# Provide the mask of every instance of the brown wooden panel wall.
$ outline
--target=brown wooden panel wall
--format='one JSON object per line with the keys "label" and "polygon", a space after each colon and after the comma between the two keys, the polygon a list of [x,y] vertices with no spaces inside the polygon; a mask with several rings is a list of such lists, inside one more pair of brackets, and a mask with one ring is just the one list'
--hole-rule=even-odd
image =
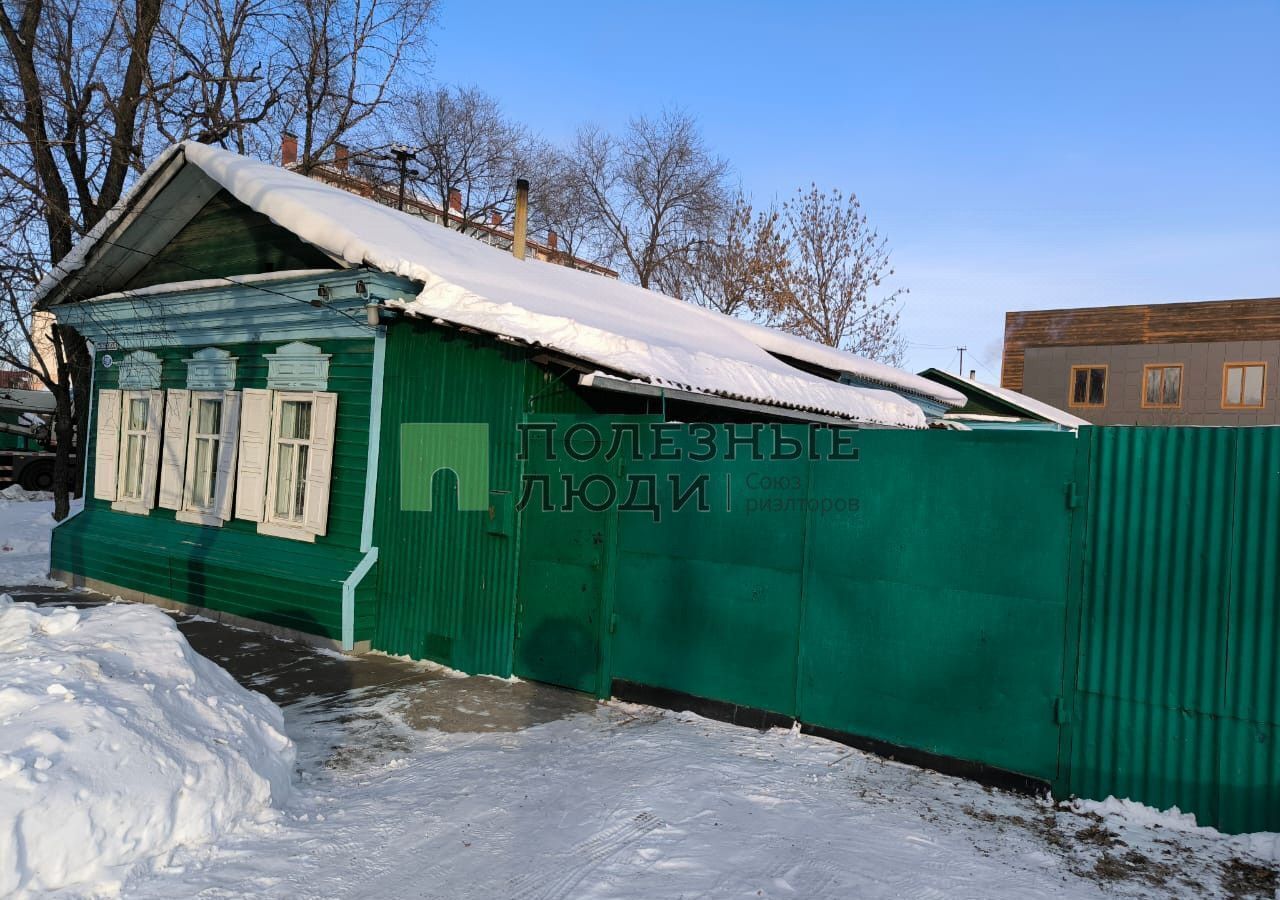
{"label": "brown wooden panel wall", "polygon": [[1007,312],[1006,319],[1001,381],[1003,387],[1019,390],[1023,388],[1024,354],[1027,347],[1139,344],[1280,339],[1280,298],[1256,299]]}

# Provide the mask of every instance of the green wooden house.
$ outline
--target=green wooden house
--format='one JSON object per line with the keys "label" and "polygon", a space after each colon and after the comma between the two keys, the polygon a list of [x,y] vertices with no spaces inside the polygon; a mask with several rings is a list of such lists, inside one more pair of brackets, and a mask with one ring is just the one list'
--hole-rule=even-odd
{"label": "green wooden house", "polygon": [[[514,512],[521,473],[516,426],[530,416],[644,415],[681,421],[846,423],[869,427],[920,428],[964,399],[947,387],[601,277],[514,255],[299,175],[204,145],[172,146],[146,172],[128,196],[38,287],[38,304],[91,339],[95,355],[84,511],[54,530],[53,577],[120,595],[303,634],[349,651],[372,648],[433,659],[472,672],[511,673],[522,526]],[[405,508],[404,475],[430,463],[403,441],[403,426],[414,423],[480,424],[486,428],[489,501],[481,512],[457,509],[457,485],[447,472],[428,482],[437,496],[430,512]]]}

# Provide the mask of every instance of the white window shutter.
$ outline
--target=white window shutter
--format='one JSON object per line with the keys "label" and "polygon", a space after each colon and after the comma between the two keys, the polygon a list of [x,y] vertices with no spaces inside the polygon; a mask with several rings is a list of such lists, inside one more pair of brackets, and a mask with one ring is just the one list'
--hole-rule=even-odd
{"label": "white window shutter", "polygon": [[235,517],[258,522],[264,521],[265,517],[268,465],[270,449],[270,427],[272,411],[272,391],[259,389],[244,389],[241,393],[240,418],[240,430],[235,498]]}
{"label": "white window shutter", "polygon": [[184,482],[190,407],[190,390],[173,389],[167,391],[160,469],[160,483],[158,501],[160,507],[179,511],[183,505]]}
{"label": "white window shutter", "polygon": [[337,394],[317,391],[314,396],[312,419],[311,442],[307,465],[307,487],[303,526],[308,531],[318,535],[326,535],[336,419]]}
{"label": "white window shutter", "polygon": [[156,506],[156,497],[163,430],[165,393],[161,390],[147,391],[149,397],[146,440],[143,469],[143,504],[148,510]]}
{"label": "white window shutter", "polygon": [[95,450],[94,498],[114,502],[117,498],[119,439],[121,419],[121,391],[112,389],[99,390],[97,401],[97,430]]}
{"label": "white window shutter", "polygon": [[236,471],[241,397],[239,392],[229,391],[223,394],[220,442],[217,464],[215,510],[220,518],[224,521],[232,519],[232,502]]}

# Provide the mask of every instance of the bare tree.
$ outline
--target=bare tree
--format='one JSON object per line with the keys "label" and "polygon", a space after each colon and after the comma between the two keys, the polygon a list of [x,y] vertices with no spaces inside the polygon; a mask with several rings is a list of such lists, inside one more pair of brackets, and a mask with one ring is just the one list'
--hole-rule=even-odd
{"label": "bare tree", "polygon": [[886,278],[893,275],[887,243],[870,225],[855,195],[833,190],[825,193],[812,184],[784,204],[782,222],[790,250],[788,288],[769,312],[774,322],[786,331],[863,356],[892,364],[900,364],[905,349],[899,330],[899,306],[904,290],[898,289],[876,297]]}
{"label": "bare tree", "polygon": [[400,88],[409,84],[416,70],[425,64],[426,30],[435,15],[436,0],[283,0],[281,47],[284,75],[281,82],[280,120],[299,135],[299,168],[307,174],[340,144],[348,141],[364,126],[369,126],[386,110]]}
{"label": "bare tree", "polygon": [[663,270],[683,267],[716,226],[731,200],[726,185],[727,163],[707,150],[694,118],[682,112],[667,111],[655,118],[634,118],[624,134],[616,137],[591,126],[580,129],[571,152],[576,176],[583,186],[605,257],[644,287],[655,286]]}
{"label": "bare tree", "polygon": [[[163,0],[138,0],[130,6],[97,6],[81,0],[24,0],[13,7],[0,3],[0,34],[8,51],[0,62],[0,184],[9,201],[5,209],[5,251],[10,263],[0,275],[0,316],[29,314],[15,298],[33,288],[35,273],[65,256],[79,235],[93,226],[121,198],[127,182],[138,168],[152,48]],[[52,332],[59,362],[55,373],[42,373],[42,379],[53,388],[56,402],[55,515],[65,516],[74,475],[71,464],[75,435],[85,433],[91,357],[83,337],[65,327]],[[10,337],[17,331],[35,346],[30,320],[5,325]]]}
{"label": "bare tree", "polygon": [[581,178],[574,161],[562,150],[542,144],[532,153],[527,171],[530,182],[530,231],[538,233],[554,233],[557,237],[558,263],[572,267],[582,258],[605,264],[601,251],[600,230],[594,213],[590,190]]}
{"label": "bare tree", "polygon": [[[495,99],[477,88],[442,86],[416,93],[407,101],[401,120],[407,142],[417,148],[415,184],[446,213],[445,224],[464,230],[467,224],[495,213],[505,217],[513,207],[516,179],[526,175],[538,146],[526,128],[508,119]],[[461,215],[452,221],[448,215],[452,191],[457,191]]]}
{"label": "bare tree", "polygon": [[300,122],[304,169],[387,110],[396,86],[423,61],[424,32],[437,0],[132,0],[0,0],[0,35],[6,52],[0,58],[0,234],[5,256],[0,283],[0,359],[30,373],[54,392],[56,403],[55,513],[65,515],[74,474],[69,463],[78,436],[87,433],[88,393],[92,360],[86,341],[71,328],[52,330],[53,364],[40,363],[27,298],[40,271],[47,271],[120,200],[126,187],[161,143],[192,137],[251,151],[263,149],[263,127]]}
{"label": "bare tree", "polygon": [[697,247],[684,266],[667,267],[658,279],[663,290],[675,296],[729,315],[754,316],[782,306],[787,289],[789,268],[789,245],[781,229],[779,212],[772,207],[756,212],[745,196],[739,193],[714,233]]}
{"label": "bare tree", "polygon": [[265,150],[259,129],[281,102],[287,72],[275,32],[281,28],[288,10],[285,0],[172,0],[165,7],[158,30],[148,88],[153,98],[149,111],[155,134],[165,145],[186,139],[225,145],[243,154]]}

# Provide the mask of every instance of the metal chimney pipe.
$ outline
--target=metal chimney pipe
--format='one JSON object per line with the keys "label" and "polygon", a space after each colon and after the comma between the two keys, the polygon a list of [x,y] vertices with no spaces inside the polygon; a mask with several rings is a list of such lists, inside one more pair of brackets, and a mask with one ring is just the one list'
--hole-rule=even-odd
{"label": "metal chimney pipe", "polygon": [[527,237],[528,203],[529,183],[527,179],[519,178],[516,183],[516,202],[512,249],[513,255],[520,260],[524,260],[526,255]]}

